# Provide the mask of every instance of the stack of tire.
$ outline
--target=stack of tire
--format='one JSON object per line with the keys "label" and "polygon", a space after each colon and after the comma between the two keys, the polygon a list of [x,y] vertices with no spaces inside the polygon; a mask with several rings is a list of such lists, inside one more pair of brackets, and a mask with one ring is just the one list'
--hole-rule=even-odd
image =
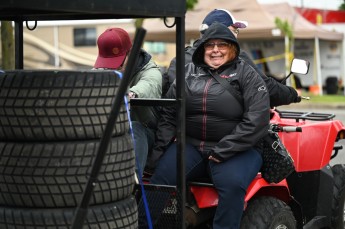
{"label": "stack of tire", "polygon": [[[119,77],[112,71],[63,71],[41,70],[37,71],[21,70],[14,70],[0,74],[0,228],[43,229],[64,229],[70,228],[77,208],[81,200],[105,129],[112,105],[117,93],[120,81]],[[132,139],[128,132],[128,119],[124,103],[120,109],[114,129],[92,194],[83,228],[101,229],[114,228],[137,228],[137,205],[135,199],[132,195],[134,185],[135,163]]]}

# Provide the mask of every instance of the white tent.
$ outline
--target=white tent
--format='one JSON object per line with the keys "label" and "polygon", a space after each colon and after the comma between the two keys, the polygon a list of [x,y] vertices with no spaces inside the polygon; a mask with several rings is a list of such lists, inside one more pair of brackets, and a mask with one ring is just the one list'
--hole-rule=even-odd
{"label": "white tent", "polygon": [[[212,10],[216,8],[221,8],[228,9],[234,16],[238,20],[246,20],[249,24],[248,28],[241,30],[241,40],[250,39],[258,39],[267,38],[271,39],[276,38],[283,38],[283,35],[279,36],[272,36],[272,30],[276,28],[275,21],[275,17],[278,16],[281,18],[289,17],[288,20],[294,13],[294,9],[287,4],[273,4],[271,8],[267,5],[261,5],[255,0],[243,0],[239,1],[219,0],[215,1],[203,0],[199,0],[194,10],[190,11],[187,11],[185,21],[186,41],[193,40],[199,37],[199,27],[206,15]],[[296,12],[298,16],[294,19],[296,22],[295,31],[295,38],[313,38],[316,36],[321,39],[342,40],[343,34],[335,32],[327,31],[310,23]],[[146,40],[156,41],[175,42],[175,29],[166,27],[162,19],[145,19],[143,27],[147,30]],[[173,19],[169,18],[168,24],[173,24]],[[273,5],[280,6],[276,10]],[[267,9],[272,8],[272,12]]]}
{"label": "white tent", "polygon": [[[229,10],[237,20],[245,20],[249,22],[249,27],[240,31],[240,41],[261,40],[285,39],[284,34],[272,35],[273,31],[277,29],[275,22],[276,17],[287,20],[294,25],[293,30],[295,39],[311,39],[315,41],[316,47],[315,46],[316,65],[318,69],[318,84],[322,90],[322,82],[320,67],[319,40],[323,40],[342,41],[345,36],[341,33],[332,31],[328,31],[319,26],[314,25],[305,19],[295,11],[293,7],[286,3],[276,4],[269,4],[261,5],[255,0],[243,0],[239,1],[219,0],[215,1],[203,0],[199,0],[194,10],[186,12],[185,37],[187,43],[200,37],[199,27],[206,15],[212,10],[216,8],[221,8]],[[152,41],[175,42],[175,29],[166,27],[162,19],[145,19],[143,27],[147,30],[146,41]],[[173,19],[170,18],[167,24],[173,24]],[[320,93],[323,94],[321,89]]]}

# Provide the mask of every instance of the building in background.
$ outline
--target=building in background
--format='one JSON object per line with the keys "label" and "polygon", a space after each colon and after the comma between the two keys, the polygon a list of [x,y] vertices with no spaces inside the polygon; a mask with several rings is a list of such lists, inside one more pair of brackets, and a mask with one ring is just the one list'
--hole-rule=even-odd
{"label": "building in background", "polygon": [[[330,16],[333,11],[322,12],[318,10],[317,16],[312,16],[311,20],[315,20],[314,24],[301,17],[296,10],[286,3],[280,8],[285,11],[277,14],[279,4],[272,6],[274,10],[270,12],[268,4],[260,4],[255,0],[230,1],[226,0],[218,0],[217,4],[223,8],[229,9],[238,20],[247,20],[249,24],[248,28],[242,30],[239,39],[242,48],[248,52],[263,71],[278,78],[284,77],[286,73],[285,37],[281,32],[276,34],[275,16],[295,22],[294,30],[295,38],[295,44],[294,53],[296,57],[308,59],[312,63],[308,76],[300,79],[304,88],[317,84],[324,88],[328,77],[334,77],[343,82],[345,77],[343,64],[344,60],[344,31],[337,28],[343,26],[345,22],[328,23],[330,17],[339,19],[340,16]],[[47,23],[38,21],[35,30],[29,30],[34,26],[29,24],[29,29],[25,27],[24,40],[24,69],[50,69],[54,68],[71,69],[91,69],[97,57],[97,37],[106,29],[110,27],[120,27],[126,29],[133,39],[135,32],[134,19],[118,20],[74,21],[56,21]],[[154,60],[164,69],[169,65],[170,61],[175,55],[175,44],[176,32],[174,28],[168,28],[161,19],[145,19],[144,27],[147,31],[144,42],[144,48],[152,55]],[[200,0],[194,10],[186,12],[185,40],[187,46],[200,36],[199,25],[208,12],[217,7],[212,1]],[[168,18],[167,25],[174,25],[173,18]],[[328,22],[317,26],[315,22]],[[309,11],[304,8],[302,15]],[[342,14],[340,18],[345,19]]]}
{"label": "building in background", "polygon": [[[345,86],[345,65],[344,67],[345,59],[345,37],[341,46],[339,46],[336,44],[330,44],[327,48],[327,52],[322,55],[322,68],[331,72],[339,68],[341,73],[339,77],[335,74],[329,73],[327,79],[326,88],[329,92],[329,90],[336,90],[334,84],[338,84],[340,88],[344,90]],[[306,8],[296,7],[295,9],[308,21],[330,31],[336,31],[345,34],[345,10],[329,10],[310,8]],[[343,55],[337,50],[342,49]]]}
{"label": "building in background", "polygon": [[[88,69],[92,68],[97,56],[98,49],[96,44],[98,36],[108,28],[113,27],[120,27],[128,31],[133,38],[135,30],[134,25],[134,20],[130,19],[123,19],[119,20],[86,20],[64,21],[46,21],[30,22],[24,25],[24,69]],[[170,60],[174,55],[167,57],[167,53],[174,51],[175,46],[171,45],[170,46],[163,42],[155,42],[145,41],[144,48],[149,51],[157,62],[163,66],[168,64]],[[1,57],[1,48],[0,50],[0,59]]]}

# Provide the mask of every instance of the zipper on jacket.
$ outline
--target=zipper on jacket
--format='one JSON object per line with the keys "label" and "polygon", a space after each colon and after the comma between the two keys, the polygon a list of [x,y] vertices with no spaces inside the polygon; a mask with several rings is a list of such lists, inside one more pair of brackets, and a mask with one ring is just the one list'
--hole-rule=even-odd
{"label": "zipper on jacket", "polygon": [[202,130],[200,146],[199,145],[200,151],[203,151],[204,149],[204,145],[206,137],[207,129],[206,131],[207,117],[207,101],[208,91],[210,86],[213,79],[214,78],[210,78],[206,83],[203,94],[202,103],[203,120],[202,121]]}

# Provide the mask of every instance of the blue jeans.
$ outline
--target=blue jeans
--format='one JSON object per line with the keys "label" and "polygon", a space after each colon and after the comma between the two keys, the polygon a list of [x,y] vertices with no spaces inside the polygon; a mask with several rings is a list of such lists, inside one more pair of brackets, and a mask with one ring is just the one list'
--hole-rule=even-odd
{"label": "blue jeans", "polygon": [[[217,163],[209,160],[202,157],[201,153],[193,146],[189,144],[186,144],[185,155],[185,162],[186,180],[189,181],[203,177],[208,176],[208,171],[211,177],[219,196],[219,200],[215,215],[213,222],[213,229],[239,229],[244,206],[244,199],[248,186],[260,170],[262,163],[262,158],[259,152],[253,148],[237,154],[228,160],[220,163]],[[160,160],[154,174],[151,179],[151,183],[155,184],[176,185],[176,145],[174,144],[169,147]]]}
{"label": "blue jeans", "polygon": [[144,168],[145,168],[146,163],[149,150],[150,151],[151,151],[154,143],[155,137],[155,132],[154,130],[144,126],[139,122],[137,121],[132,121],[132,125],[134,140],[134,148],[136,159],[136,173],[138,177],[142,177]]}

